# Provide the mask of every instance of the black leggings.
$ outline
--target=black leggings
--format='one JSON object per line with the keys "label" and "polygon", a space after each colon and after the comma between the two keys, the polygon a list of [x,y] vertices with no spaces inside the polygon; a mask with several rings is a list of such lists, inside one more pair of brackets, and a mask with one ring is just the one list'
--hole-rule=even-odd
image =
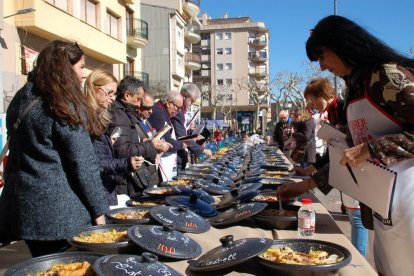
{"label": "black leggings", "polygon": [[60,253],[66,251],[70,246],[70,244],[65,240],[44,241],[34,240],[25,240],[25,242],[29,249],[32,256],[32,257],[36,257],[55,253]]}

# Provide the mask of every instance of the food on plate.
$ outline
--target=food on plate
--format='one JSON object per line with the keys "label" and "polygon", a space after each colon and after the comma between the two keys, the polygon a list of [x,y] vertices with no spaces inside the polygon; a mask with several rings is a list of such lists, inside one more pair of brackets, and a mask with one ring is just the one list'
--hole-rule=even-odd
{"label": "food on plate", "polygon": [[176,180],[172,180],[167,182],[168,185],[173,185],[180,186],[189,185],[191,184],[191,180],[187,179],[180,179]]}
{"label": "food on plate", "polygon": [[93,268],[89,262],[83,261],[85,262],[80,262],[66,263],[68,264],[62,263],[54,265],[48,270],[46,272],[42,272],[34,274],[33,276],[93,276],[97,275]]}
{"label": "food on plate", "polygon": [[116,213],[113,215],[111,215],[115,218],[120,219],[140,219],[149,218],[150,216],[149,211],[138,211],[136,212],[124,212]]}
{"label": "food on plate", "polygon": [[274,174],[283,175],[289,175],[289,172],[287,171],[266,171],[265,174],[276,175]]}
{"label": "food on plate", "polygon": [[270,248],[265,252],[260,254],[259,257],[272,261],[285,264],[306,265],[321,265],[337,263],[343,259],[343,257],[340,257],[334,254],[329,255],[327,251],[317,250],[310,249],[309,253],[305,253],[293,250],[288,246],[280,248]]}
{"label": "food on plate", "polygon": [[277,209],[265,209],[259,213],[259,215],[266,216],[285,216],[289,217],[293,216],[297,216],[297,212],[292,210],[283,210],[283,213],[279,213],[281,212]]}
{"label": "food on plate", "polygon": [[72,239],[79,242],[88,243],[113,243],[120,242],[124,241],[128,239],[127,233],[126,229],[125,231],[118,231],[114,229],[111,229],[111,230],[103,232],[94,232],[89,235],[81,234],[78,236],[76,236]]}
{"label": "food on plate", "polygon": [[131,205],[134,206],[153,206],[164,205],[165,203],[165,201],[161,200],[157,201],[149,201],[143,202],[131,201]]}
{"label": "food on plate", "polygon": [[276,195],[270,195],[260,194],[256,196],[251,199],[251,201],[270,202],[277,202],[278,200],[278,199]]}
{"label": "food on plate", "polygon": [[157,188],[159,189],[154,189],[150,191],[150,194],[159,194],[161,195],[166,194],[170,194],[174,193],[174,190],[171,188],[167,188],[163,189],[161,188]]}

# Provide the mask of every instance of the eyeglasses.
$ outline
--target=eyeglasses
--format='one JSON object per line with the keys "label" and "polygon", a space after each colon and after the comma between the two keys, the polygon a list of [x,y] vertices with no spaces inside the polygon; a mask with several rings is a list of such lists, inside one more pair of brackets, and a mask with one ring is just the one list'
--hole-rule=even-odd
{"label": "eyeglasses", "polygon": [[141,104],[140,109],[148,111],[153,109],[153,106],[145,106]]}
{"label": "eyeglasses", "polygon": [[179,110],[180,108],[181,110],[182,106],[179,106],[174,103],[174,102],[170,100],[170,102],[174,105],[175,109]]}
{"label": "eyeglasses", "polygon": [[101,87],[98,87],[98,89],[100,89],[103,93],[104,91],[105,96],[111,96],[115,94],[115,92],[116,91],[112,90],[107,91]]}

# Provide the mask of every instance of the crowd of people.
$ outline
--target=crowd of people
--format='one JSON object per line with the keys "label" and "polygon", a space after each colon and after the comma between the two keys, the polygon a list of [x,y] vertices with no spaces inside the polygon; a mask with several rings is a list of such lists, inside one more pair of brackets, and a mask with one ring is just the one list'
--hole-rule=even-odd
{"label": "crowd of people", "polygon": [[[180,139],[192,133],[194,126],[188,122],[187,111],[201,95],[197,85],[190,83],[183,85],[180,91],[166,91],[158,102],[141,80],[128,76],[119,81],[109,72],[99,68],[92,71],[84,82],[85,55],[77,43],[56,40],[48,43],[41,51],[26,84],[17,92],[7,111],[7,126],[9,141],[9,154],[5,174],[5,185],[0,198],[0,214],[0,236],[2,240],[24,239],[33,257],[65,251],[69,246],[66,239],[85,226],[106,224],[104,215],[111,207],[123,204],[125,197],[141,196],[144,189],[157,186],[160,182],[170,180],[188,166],[190,156],[211,156],[213,151],[198,141],[201,137]],[[319,156],[317,152],[316,130],[321,123],[328,123],[347,133],[347,147],[340,163],[357,168],[365,159],[376,161],[398,173],[389,218],[381,218],[365,205],[344,194],[343,199],[352,227],[352,242],[363,256],[367,253],[368,229],[373,229],[375,234],[374,250],[376,267],[381,275],[414,275],[414,217],[410,214],[414,207],[412,178],[414,174],[414,60],[401,55],[353,22],[341,16],[328,16],[317,23],[306,43],[306,51],[310,60],[319,62],[321,70],[327,70],[346,81],[345,99],[338,98],[329,80],[324,78],[317,78],[310,81],[303,92],[308,106],[289,111],[281,110],[273,134],[273,141],[295,164],[296,174],[309,176],[304,181],[282,186],[278,192],[281,198],[295,197],[317,187],[326,195],[332,188],[329,184],[329,153],[325,151]],[[238,130],[216,128],[211,138],[218,147],[228,136],[243,138]],[[169,130],[161,137],[156,134],[167,126]],[[263,135],[267,143],[272,143],[271,138]]]}

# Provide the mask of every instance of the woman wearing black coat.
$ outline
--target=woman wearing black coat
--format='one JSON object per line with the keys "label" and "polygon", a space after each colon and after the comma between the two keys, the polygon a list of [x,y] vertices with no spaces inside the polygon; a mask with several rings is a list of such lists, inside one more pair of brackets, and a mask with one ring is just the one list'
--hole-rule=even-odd
{"label": "woman wearing black coat", "polygon": [[[67,240],[84,228],[93,224],[106,224],[104,215],[108,208],[101,182],[97,158],[90,137],[98,137],[102,133],[97,127],[97,117],[95,112],[90,106],[82,93],[81,86],[85,64],[84,55],[78,44],[55,40],[48,43],[40,52],[33,69],[28,78],[28,82],[16,93],[7,110],[7,129],[10,140],[8,161],[5,171],[5,185],[0,198],[0,232],[25,240],[33,257],[65,251],[69,246]],[[16,131],[13,125],[34,99],[38,101],[21,121]]]}
{"label": "woman wearing black coat", "polygon": [[[128,158],[115,158],[114,150],[112,146],[120,135],[120,130],[118,127],[110,136],[104,134],[98,138],[94,139],[94,147],[99,159],[101,177],[106,193],[109,205],[118,205],[116,189],[116,183],[114,177],[117,175],[124,175],[137,170],[141,167],[144,159],[143,157],[135,156]],[[115,99],[115,92],[117,88],[117,80],[112,74],[102,69],[98,68],[91,72],[85,83],[85,93],[88,101],[97,112],[101,129],[105,131],[110,121],[110,116],[108,112],[108,109],[112,104]]]}
{"label": "woman wearing black coat", "polygon": [[310,113],[307,109],[299,109],[294,111],[292,115],[294,130],[292,137],[295,139],[296,143],[295,149],[300,149],[306,151],[303,157],[298,163],[303,167],[307,167],[312,164],[316,162],[316,149],[315,132],[316,124],[314,119]]}

